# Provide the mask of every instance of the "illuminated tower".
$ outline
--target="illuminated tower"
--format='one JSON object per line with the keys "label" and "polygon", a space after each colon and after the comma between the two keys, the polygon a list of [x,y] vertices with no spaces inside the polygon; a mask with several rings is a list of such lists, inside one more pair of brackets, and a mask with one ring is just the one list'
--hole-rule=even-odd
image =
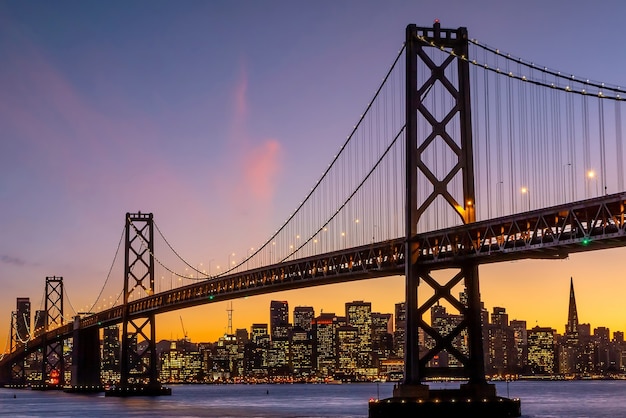
{"label": "illuminated tower", "polygon": [[288,301],[271,301],[270,308],[270,334],[272,339],[288,337],[289,320],[288,317]]}
{"label": "illuminated tower", "polygon": [[559,347],[558,357],[559,361],[559,372],[565,375],[580,375],[585,369],[580,360],[583,351],[580,341],[579,325],[575,297],[573,283],[573,278],[570,278],[570,289],[569,302],[568,319],[565,328],[565,333],[563,342]]}
{"label": "illuminated tower", "polygon": [[357,367],[362,368],[367,368],[371,367],[372,359],[372,320],[371,303],[362,301],[353,301],[345,304],[346,308],[346,314],[347,324],[358,329],[358,350]]}
{"label": "illuminated tower", "polygon": [[573,279],[571,276],[570,281],[570,289],[569,304],[568,319],[566,327],[566,335],[571,338],[574,337],[578,337],[578,318],[576,304],[574,289],[573,284]]}
{"label": "illuminated tower", "polygon": [[309,306],[299,306],[295,308],[293,314],[294,327],[300,327],[309,333],[312,329],[312,324],[315,317],[314,312],[314,308]]}

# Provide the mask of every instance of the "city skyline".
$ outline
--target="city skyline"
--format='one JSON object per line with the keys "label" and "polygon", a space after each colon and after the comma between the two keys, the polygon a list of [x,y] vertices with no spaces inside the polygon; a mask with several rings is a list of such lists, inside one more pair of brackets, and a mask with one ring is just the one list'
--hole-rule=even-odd
{"label": "city skyline", "polygon": [[[566,335],[568,332],[568,327],[572,313],[572,300],[571,296],[574,289],[573,278],[570,278],[571,287],[568,288],[570,292],[566,304],[567,308],[567,312],[564,316],[563,325],[548,324],[542,323],[531,324],[526,318],[512,316],[507,306],[499,305],[492,305],[490,310],[483,300],[485,310],[490,316],[498,309],[505,309],[509,322],[516,321],[521,321],[526,322],[530,331],[533,327],[548,328],[553,328],[558,335]],[[275,302],[286,303],[290,307],[288,325],[294,326],[294,311],[300,308],[312,308],[316,318],[323,313],[328,314],[333,314],[339,316],[346,316],[346,305],[343,311],[332,311],[321,309],[318,311],[315,305],[291,305],[288,300],[283,300],[279,301],[271,300],[267,307],[267,317],[265,322],[259,319],[245,327],[237,327],[233,326],[233,329],[245,329],[250,332],[254,325],[266,325],[270,328],[272,314],[271,312],[272,306],[271,302]],[[591,331],[598,328],[604,328],[609,329],[611,335],[616,332],[621,333],[626,332],[626,323],[624,328],[614,329],[603,324],[595,324],[585,320],[579,321],[576,307],[577,305],[574,299],[574,311],[576,318],[575,326],[584,325],[590,327]],[[392,327],[396,329],[396,314],[393,309],[389,311],[377,310],[372,306],[371,313],[388,314],[392,314]],[[349,300],[343,301],[344,305],[359,303],[372,304],[366,299],[360,299],[358,300]],[[213,340],[196,340],[198,343],[203,342],[213,342],[229,333],[225,332]],[[184,339],[178,337],[173,340],[177,340]],[[405,302],[399,300],[396,304]],[[448,305],[441,305],[448,308]],[[188,336],[191,341],[191,335]]]}
{"label": "city skyline", "polygon": [[[604,8],[571,7],[571,2],[508,4],[492,1],[472,10],[463,2],[450,2],[447,6],[400,1],[390,5],[371,2],[293,6],[287,2],[177,7],[162,1],[148,6],[137,3],[120,8],[76,2],[57,7],[44,2],[0,3],[0,52],[8,58],[0,73],[0,125],[4,127],[0,144],[0,214],[0,282],[4,288],[0,300],[0,347],[6,339],[16,297],[30,297],[33,311],[38,310],[46,276],[64,276],[67,294],[77,311],[90,306],[107,275],[126,211],[151,211],[174,245],[195,265],[204,265],[209,270],[230,264],[230,253],[240,256],[263,241],[284,220],[315,181],[357,119],[401,45],[407,23],[429,26],[438,17],[445,27],[467,26],[471,37],[547,66],[622,85],[625,57],[612,29],[621,26],[621,2],[603,2]],[[526,317],[529,323],[551,323],[562,329],[567,298],[556,297],[572,275],[577,281],[579,313],[585,322],[601,323],[612,329],[626,329],[626,316],[619,296],[626,293],[626,285],[619,264],[624,248],[576,255],[562,261],[520,261],[480,267],[481,295],[496,306],[506,306],[511,317]],[[234,300],[236,328],[274,299],[317,306],[332,312],[358,288],[358,299],[370,300],[384,312],[393,312],[393,304],[404,298],[404,277],[391,277]],[[216,303],[157,317],[157,337],[165,337],[179,329],[179,315],[191,335],[220,335],[227,322],[226,303]],[[596,25],[593,40],[579,31],[590,22]],[[116,270],[110,279],[122,285],[122,273]],[[585,56],[572,53],[574,44]]]}

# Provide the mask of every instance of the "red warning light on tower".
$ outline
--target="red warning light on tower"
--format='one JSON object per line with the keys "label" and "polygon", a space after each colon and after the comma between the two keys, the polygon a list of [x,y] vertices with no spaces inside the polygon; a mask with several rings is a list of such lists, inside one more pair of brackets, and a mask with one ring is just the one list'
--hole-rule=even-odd
{"label": "red warning light on tower", "polygon": [[59,383],[59,372],[56,370],[51,370],[50,374],[50,378],[49,380],[51,385],[58,385]]}

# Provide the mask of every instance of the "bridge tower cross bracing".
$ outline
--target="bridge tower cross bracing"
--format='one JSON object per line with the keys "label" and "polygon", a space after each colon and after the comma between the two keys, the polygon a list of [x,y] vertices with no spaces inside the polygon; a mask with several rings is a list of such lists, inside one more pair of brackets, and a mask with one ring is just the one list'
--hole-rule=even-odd
{"label": "bridge tower cross bracing", "polygon": [[[10,377],[11,382],[18,385],[26,385],[26,379],[25,360],[23,357],[11,364]],[[11,325],[10,348],[10,352],[15,351],[20,343],[18,336],[17,327],[18,315],[17,311],[11,311]]]}
{"label": "bridge tower cross bracing", "polygon": [[[410,24],[406,31],[406,254],[406,324],[405,377],[394,393],[394,397],[428,397],[428,387],[421,383],[429,376],[441,374],[467,378],[469,384],[483,394],[495,395],[495,391],[485,380],[480,309],[481,311],[477,265],[467,261],[454,267],[459,271],[446,283],[440,284],[432,278],[430,269],[419,264],[419,246],[415,239],[420,219],[439,197],[449,209],[457,213],[462,224],[475,222],[475,200],[469,68],[467,28],[442,29],[437,21],[432,27],[423,29]],[[463,319],[455,329],[444,335],[424,321],[423,315],[442,298],[458,310]],[[435,141],[442,141],[457,160],[444,175],[435,171],[425,152]],[[438,118],[434,109],[430,109],[426,98],[436,84],[451,96],[453,106],[450,110]],[[444,351],[456,358],[462,367],[435,368],[429,367],[429,361]],[[434,345],[420,358],[419,327],[434,341]],[[433,189],[424,201],[418,201],[418,173]],[[418,287],[422,283],[432,288],[435,294],[421,305],[418,301]],[[449,51],[439,65],[431,58],[426,50],[436,48]],[[449,291],[464,280],[466,301],[455,298]],[[468,343],[465,353],[452,343],[462,332],[466,332]],[[462,196],[454,196],[451,181],[461,173]],[[425,138],[418,138],[418,123],[428,124]],[[426,74],[418,74],[418,68],[425,68]]]}
{"label": "bridge tower cross bracing", "polygon": [[[149,387],[158,385],[158,378],[156,366],[155,320],[154,314],[150,314],[145,318],[131,318],[128,311],[128,303],[131,296],[136,290],[144,292],[149,295],[154,294],[154,261],[153,256],[154,246],[153,237],[154,231],[152,214],[144,214],[140,212],[135,214],[126,213],[125,240],[124,289],[123,294],[124,311],[122,326],[121,387],[147,383]],[[145,338],[146,348],[142,351],[138,345],[138,336]]]}
{"label": "bridge tower cross bracing", "polygon": [[50,276],[46,278],[45,286],[44,323],[44,330],[42,334],[43,342],[41,386],[57,386],[61,387],[64,385],[65,365],[63,349],[64,347],[64,340],[61,336],[49,341],[46,338],[46,333],[54,327],[63,326],[63,317],[64,313],[63,304],[64,294],[63,277]]}
{"label": "bridge tower cross bracing", "polygon": [[154,232],[153,213],[126,213],[125,234],[125,254],[124,277],[122,327],[120,385],[116,390],[107,391],[106,396],[153,395],[171,394],[171,390],[161,387],[158,380],[156,340],[155,313],[150,313],[143,315],[130,312],[129,307],[129,301],[134,292],[140,292],[139,297],[150,296],[155,293]]}

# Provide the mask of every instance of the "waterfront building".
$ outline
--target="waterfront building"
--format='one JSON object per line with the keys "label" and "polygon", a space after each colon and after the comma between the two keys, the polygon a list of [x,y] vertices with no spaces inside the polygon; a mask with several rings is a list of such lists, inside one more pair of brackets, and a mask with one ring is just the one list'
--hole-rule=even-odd
{"label": "waterfront building", "polygon": [[359,330],[356,326],[345,325],[337,328],[337,352],[336,356],[337,360],[337,372],[342,375],[343,378],[354,380],[356,378],[357,360],[360,353],[360,345]]}
{"label": "waterfront building", "polygon": [[515,368],[515,360],[517,356],[517,351],[515,347],[515,337],[514,330],[509,326],[508,315],[503,307],[494,307],[491,317],[491,323],[487,325],[488,343],[488,347],[486,367],[488,373],[500,376],[514,372]]}
{"label": "waterfront building", "polygon": [[119,326],[115,325],[103,327],[102,355],[101,362],[101,378],[103,382],[111,384],[119,382],[120,378],[120,362],[121,350]]}
{"label": "waterfront building", "polygon": [[357,301],[345,303],[346,309],[346,320],[347,324],[357,329],[357,343],[358,349],[356,362],[358,368],[370,368],[372,364],[372,319],[371,302]]}
{"label": "waterfront building", "polygon": [[224,334],[212,348],[210,355],[210,362],[207,362],[206,366],[208,376],[210,380],[226,380],[237,375],[238,369],[237,361],[238,357],[238,346],[236,337],[231,334]]}
{"label": "waterfront building", "polygon": [[332,313],[321,313],[314,321],[313,328],[314,342],[315,348],[314,352],[315,360],[315,366],[317,373],[321,376],[332,376],[336,369],[336,332],[339,327],[346,324],[345,317],[339,317]]}
{"label": "waterfront building", "polygon": [[[395,327],[393,335],[394,346],[394,350],[395,354],[398,358],[404,358],[405,331],[406,321],[406,307],[405,302],[395,303]],[[423,331],[420,327],[421,334],[419,336],[419,342],[421,348],[424,344]]]}
{"label": "waterfront building", "polygon": [[272,340],[275,338],[288,338],[289,324],[288,301],[270,301],[270,335]]}
{"label": "waterfront building", "polygon": [[160,378],[161,382],[178,383],[186,383],[202,381],[203,377],[203,365],[201,352],[195,351],[187,351],[178,345],[176,341],[170,342],[170,349],[161,353],[160,358]]}
{"label": "waterfront building", "polygon": [[524,371],[527,365],[527,323],[523,320],[510,320],[510,326],[513,330],[515,351],[515,359],[513,363],[516,373],[520,373]]}
{"label": "waterfront building", "polygon": [[314,308],[310,306],[299,306],[294,308],[293,317],[293,324],[294,328],[299,327],[304,330],[308,332],[312,332],[313,322],[315,316],[314,312]]}
{"label": "waterfront building", "polygon": [[548,327],[541,327],[537,326],[528,331],[528,365],[532,374],[539,375],[551,375],[557,373],[556,360],[556,345],[555,330]]}
{"label": "waterfront building", "polygon": [[290,339],[288,334],[286,337],[278,336],[273,337],[269,343],[269,349],[267,352],[267,368],[269,376],[286,376],[290,374],[291,369],[289,356],[290,354]]}
{"label": "waterfront building", "polygon": [[244,373],[246,376],[260,378],[266,377],[268,373],[267,366],[267,355],[270,345],[270,338],[267,324],[253,324],[251,328],[251,339],[249,343],[245,344],[243,358],[244,356]]}
{"label": "waterfront building", "polygon": [[297,377],[306,377],[311,375],[313,367],[313,342],[312,333],[296,325],[292,330],[291,337],[291,343],[290,362],[293,375]]}

